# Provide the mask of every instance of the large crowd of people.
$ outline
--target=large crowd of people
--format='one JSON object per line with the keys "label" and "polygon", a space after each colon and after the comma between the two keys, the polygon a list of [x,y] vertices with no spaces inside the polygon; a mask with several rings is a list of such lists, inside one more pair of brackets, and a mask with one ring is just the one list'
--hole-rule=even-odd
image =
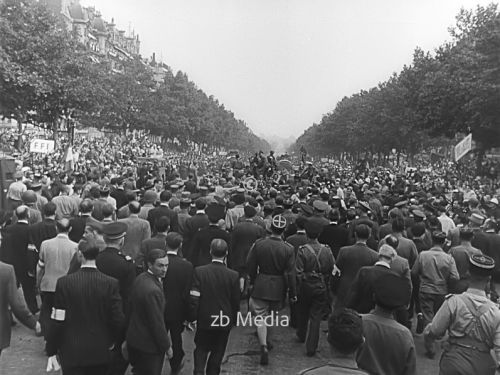
{"label": "large crowd of people", "polygon": [[218,153],[165,151],[146,135],[125,137],[75,138],[70,155],[61,151],[51,155],[32,155],[28,151],[16,153],[17,173],[7,192],[8,207],[1,212],[0,277],[1,304],[0,351],[9,346],[12,315],[44,337],[48,370],[62,368],[63,374],[124,374],[130,365],[134,374],[160,374],[167,355],[172,373],[180,373],[184,365],[183,330],[195,330],[194,374],[219,374],[231,329],[239,322],[239,309],[247,307],[255,321],[261,366],[272,361],[273,331],[288,328],[275,326],[284,316],[304,346],[304,354],[313,357],[318,351],[321,321],[328,320],[328,342],[332,350],[329,363],[303,371],[308,374],[340,373],[389,375],[416,374],[417,362],[413,333],[424,335],[427,357],[436,356],[436,341],[447,335],[447,344],[440,361],[440,374],[494,374],[500,363],[500,313],[495,282],[500,280],[500,186],[493,162],[485,174],[476,178],[465,165],[442,160],[432,163],[423,159],[410,166],[403,164],[370,165],[369,161],[308,159],[306,155],[277,158],[274,154],[222,155]]}

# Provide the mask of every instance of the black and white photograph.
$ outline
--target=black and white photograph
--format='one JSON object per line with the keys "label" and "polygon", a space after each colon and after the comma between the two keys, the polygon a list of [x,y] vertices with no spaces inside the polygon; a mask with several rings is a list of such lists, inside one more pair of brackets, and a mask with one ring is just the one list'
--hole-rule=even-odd
{"label": "black and white photograph", "polygon": [[0,375],[253,375],[500,375],[500,6],[497,0],[143,0],[0,0]]}

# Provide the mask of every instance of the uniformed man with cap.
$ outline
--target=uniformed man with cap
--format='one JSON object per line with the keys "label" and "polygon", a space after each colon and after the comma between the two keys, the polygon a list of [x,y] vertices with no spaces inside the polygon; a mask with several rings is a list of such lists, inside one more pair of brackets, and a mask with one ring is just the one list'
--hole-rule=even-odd
{"label": "uniformed man with cap", "polygon": [[[281,236],[286,226],[286,220],[282,215],[277,215],[272,218],[271,225],[271,235],[267,238],[256,241],[250,250],[247,260],[247,270],[249,274],[251,287],[250,308],[255,316],[265,317],[271,314],[276,314],[282,309],[287,291],[291,302],[296,302],[296,282],[294,273],[295,263],[295,258],[293,246],[283,241]],[[261,357],[260,362],[263,366],[268,364],[268,350],[271,348],[268,329],[265,324],[261,324],[256,327],[261,350]]]}
{"label": "uniformed man with cap", "polygon": [[[126,224],[121,222],[114,222],[102,225],[102,230],[106,247],[99,254],[96,259],[96,266],[99,271],[118,280],[120,292],[123,304],[123,311],[126,313],[128,306],[128,299],[134,281],[136,276],[136,269],[135,264],[131,257],[121,253],[120,249],[122,248],[127,228]],[[123,375],[128,367],[128,363],[123,357],[121,350],[121,342],[115,345],[112,355],[113,359],[111,364],[110,375]]]}
{"label": "uniformed man with cap", "polygon": [[106,247],[99,254],[96,260],[97,268],[102,272],[117,279],[120,285],[120,292],[124,305],[124,311],[126,311],[128,296],[133,282],[135,278],[135,264],[131,257],[124,255],[121,251],[127,229],[126,224],[121,222],[114,222],[102,226],[102,230]]}
{"label": "uniformed man with cap", "polygon": [[328,295],[329,278],[334,268],[335,261],[330,247],[319,243],[318,238],[323,229],[323,225],[319,221],[309,220],[305,223],[305,229],[308,241],[305,245],[299,247],[296,260],[296,267],[298,287],[297,318],[297,335],[300,341],[306,343],[306,355],[313,356],[316,352],[319,340],[319,335],[320,323],[323,317],[328,315],[330,305]]}
{"label": "uniformed man with cap", "polygon": [[[426,328],[424,332],[425,343],[429,354],[434,355],[433,342],[448,332],[448,344],[445,348],[439,363],[441,375],[462,374],[492,375],[499,372],[500,360],[500,309],[485,295],[485,289],[495,265],[493,259],[485,255],[475,254],[469,258],[470,268],[469,289],[461,294],[448,295],[432,321]],[[494,357],[490,354],[494,348]]]}
{"label": "uniformed man with cap", "polygon": [[449,254],[454,258],[460,278],[460,279],[453,288],[453,293],[462,293],[468,289],[469,269],[469,259],[472,255],[477,254],[481,255],[482,251],[472,246],[471,243],[474,233],[472,229],[463,227],[459,229],[460,240],[460,244],[451,248]]}

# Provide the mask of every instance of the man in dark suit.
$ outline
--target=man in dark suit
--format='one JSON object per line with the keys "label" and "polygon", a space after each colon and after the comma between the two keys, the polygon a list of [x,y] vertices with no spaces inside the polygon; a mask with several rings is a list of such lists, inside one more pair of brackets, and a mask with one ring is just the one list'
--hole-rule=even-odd
{"label": "man in dark suit", "polygon": [[230,241],[230,234],[218,226],[218,219],[217,210],[214,206],[210,205],[205,209],[210,223],[208,227],[200,230],[195,234],[192,241],[190,255],[191,253],[191,261],[194,267],[208,264],[211,262],[210,245],[213,239],[219,238],[224,240],[228,244],[229,248],[228,253],[231,258]]}
{"label": "man in dark suit", "polygon": [[182,345],[182,334],[184,327],[184,323],[189,312],[189,294],[192,282],[192,278],[193,268],[192,264],[177,254],[182,244],[182,237],[179,233],[171,232],[166,237],[166,242],[167,254],[169,261],[169,269],[163,281],[163,287],[166,301],[165,316],[165,325],[171,336],[173,356],[170,360],[171,369],[173,374],[179,373],[183,366],[183,359],[185,354]]}
{"label": "man in dark suit", "polygon": [[205,198],[201,197],[195,200],[195,206],[196,210],[194,215],[186,221],[186,232],[184,236],[183,251],[184,257],[192,262],[192,254],[190,253],[192,246],[192,242],[194,237],[199,230],[209,227],[209,220],[207,214],[205,213],[206,203]]}
{"label": "man in dark suit", "polygon": [[[147,219],[150,224],[151,229],[153,232],[156,228],[155,223],[157,219],[163,216],[167,216],[170,220],[170,224],[171,230],[177,232],[178,230],[178,222],[177,213],[169,207],[168,203],[172,197],[172,193],[168,190],[164,190],[160,195],[160,206],[149,210],[148,214]],[[154,231],[152,234],[156,234]]]}
{"label": "man in dark suit", "polygon": [[24,296],[26,303],[32,314],[36,314],[39,310],[36,298],[35,287],[36,283],[34,271],[32,262],[29,257],[28,252],[28,248],[30,240],[29,231],[30,233],[30,227],[28,223],[29,217],[29,207],[22,205],[15,209],[15,213],[18,219],[16,223],[6,227],[4,231],[1,246],[1,256],[0,260],[6,263],[13,265],[18,283],[22,286]]}
{"label": "man in dark suit", "polygon": [[354,245],[341,248],[339,254],[336,264],[337,268],[340,270],[341,274],[337,290],[337,298],[335,304],[335,310],[345,307],[345,302],[350,288],[359,270],[365,266],[372,266],[378,259],[378,253],[368,247],[366,243],[371,235],[371,230],[369,226],[365,224],[358,224],[355,229],[356,242]]}
{"label": "man in dark suit", "polygon": [[346,307],[351,308],[362,314],[368,313],[375,307],[374,294],[374,287],[373,287],[375,280],[383,274],[388,273],[397,274],[390,268],[392,262],[396,255],[395,249],[394,249],[388,245],[382,245],[379,251],[379,260],[372,266],[363,266],[358,272],[350,288],[346,301]]}
{"label": "man in dark suit", "polygon": [[155,221],[155,229],[156,235],[149,239],[143,240],[141,246],[141,250],[136,260],[137,267],[142,267],[143,269],[147,269],[147,265],[145,264],[145,260],[149,251],[153,249],[160,249],[165,250],[167,249],[166,240],[167,234],[169,230],[170,226],[170,219],[166,216],[162,216]]}
{"label": "man in dark suit", "polygon": [[55,217],[56,206],[53,202],[48,202],[43,209],[43,221],[37,223],[30,226],[30,243],[35,246],[36,250],[39,252],[41,247],[41,243],[47,239],[51,239],[57,236],[56,224]]}
{"label": "man in dark suit", "polygon": [[117,210],[124,206],[126,206],[128,202],[129,202],[125,191],[123,185],[123,178],[120,177],[116,179],[116,188],[115,188],[111,191],[110,196],[114,198],[116,201],[116,206]]}
{"label": "man in dark suit", "polygon": [[240,293],[238,273],[225,267],[224,260],[227,255],[228,245],[223,239],[215,239],[211,242],[210,251],[212,258],[212,263],[196,268],[194,272],[192,288],[190,292],[191,300],[191,320],[197,320],[197,330],[195,335],[194,366],[194,374],[219,374],[222,361],[228,341],[230,330],[236,323],[237,313],[239,309]]}
{"label": "man in dark suit", "polygon": [[255,223],[254,218],[256,214],[256,209],[250,205],[244,206],[244,220],[237,223],[231,233],[231,244],[233,245],[229,254],[228,261],[228,266],[239,273],[240,279],[240,289],[244,291],[244,289],[248,274],[246,266],[246,261],[250,249],[256,240],[257,240],[266,236],[265,229],[259,225]]}
{"label": "man in dark suit", "polygon": [[70,228],[69,236],[70,240],[78,243],[83,236],[85,231],[86,226],[93,209],[93,202],[89,199],[84,199],[80,204],[80,212],[79,216],[71,219],[70,222],[71,230]]}
{"label": "man in dark suit", "polygon": [[10,311],[12,311],[16,318],[26,326],[31,329],[35,329],[38,334],[41,332],[41,328],[35,317],[31,314],[18,292],[14,269],[11,265],[1,262],[0,263],[0,355],[2,350],[10,346],[11,330],[11,318]]}
{"label": "man in dark suit", "polygon": [[347,246],[348,244],[349,233],[344,224],[339,224],[340,216],[338,209],[332,209],[329,214],[330,223],[324,227],[322,232],[319,238],[320,243],[328,245],[331,249],[335,258],[337,258],[341,247]]}
{"label": "man in dark suit", "polygon": [[79,242],[79,250],[83,257],[81,269],[72,274],[59,278],[56,286],[54,307],[51,316],[51,323],[47,337],[47,354],[49,358],[49,367],[57,363],[56,354],[60,355],[62,370],[65,375],[80,374],[107,375],[109,368],[112,349],[116,343],[122,340],[125,320],[117,281],[97,270],[95,260],[99,252],[99,248],[95,239],[89,237]]}
{"label": "man in dark suit", "polygon": [[164,250],[158,249],[153,249],[148,254],[147,260],[148,270],[140,274],[135,280],[129,300],[128,325],[126,337],[127,348],[130,362],[133,368],[132,372],[136,374],[161,375],[164,357],[170,347],[170,342],[164,321],[165,303],[162,280],[166,276],[169,260]]}

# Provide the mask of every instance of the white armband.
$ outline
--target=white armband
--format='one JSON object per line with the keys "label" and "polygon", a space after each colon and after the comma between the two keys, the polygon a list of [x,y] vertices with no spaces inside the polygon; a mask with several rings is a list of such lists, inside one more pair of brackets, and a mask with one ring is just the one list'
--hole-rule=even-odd
{"label": "white armband", "polygon": [[196,297],[200,297],[201,295],[201,293],[199,291],[195,290],[191,290],[190,293],[191,296]]}
{"label": "white armband", "polygon": [[52,308],[51,320],[52,319],[58,321],[64,321],[65,319],[65,315],[66,311],[65,310]]}

